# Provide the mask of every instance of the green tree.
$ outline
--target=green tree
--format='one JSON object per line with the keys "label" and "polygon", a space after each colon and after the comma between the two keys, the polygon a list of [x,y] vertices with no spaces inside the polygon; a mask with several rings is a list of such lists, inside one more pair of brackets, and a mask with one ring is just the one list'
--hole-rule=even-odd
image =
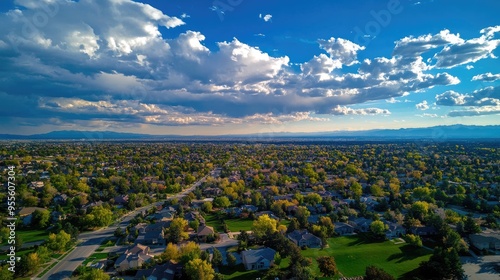
{"label": "green tree", "polygon": [[458,280],[463,279],[464,272],[457,251],[453,248],[444,249],[441,247],[436,247],[433,254],[429,260],[421,263],[419,267],[422,275],[425,276],[425,279],[437,280],[448,279]]}
{"label": "green tree", "polygon": [[237,260],[235,256],[230,252],[229,251],[226,253],[226,257],[228,264],[229,267],[234,267],[236,264]]}
{"label": "green tree", "polygon": [[479,226],[470,215],[465,218],[464,225],[464,232],[469,234],[473,234],[481,232],[481,230]]}
{"label": "green tree", "polygon": [[210,213],[211,212],[213,208],[213,204],[209,201],[207,201],[203,203],[201,207],[202,211],[206,213]]}
{"label": "green tree", "polygon": [[97,207],[93,207],[91,213],[94,217],[93,222],[93,226],[97,227],[101,227],[108,226],[113,220],[113,215],[112,211],[108,209],[101,206],[95,206]]}
{"label": "green tree", "polygon": [[32,225],[38,228],[45,228],[47,227],[50,220],[50,212],[47,210],[35,210],[32,215]]}
{"label": "green tree", "polygon": [[415,218],[419,219],[422,222],[427,215],[429,210],[429,205],[427,202],[423,201],[417,201],[411,205],[411,210]]}
{"label": "green tree", "polygon": [[201,250],[198,244],[194,242],[190,241],[185,244],[183,244],[180,248],[179,255],[180,253],[180,260],[182,263],[186,263],[190,261],[195,259],[199,259],[201,256]]}
{"label": "green tree", "polygon": [[171,260],[178,261],[180,257],[180,254],[179,249],[177,245],[172,243],[168,243],[165,250],[160,256],[160,258],[161,260],[166,262]]}
{"label": "green tree", "polygon": [[82,280],[109,280],[110,278],[110,276],[103,271],[99,269],[95,269],[93,268],[86,272],[77,279]]}
{"label": "green tree", "polygon": [[214,199],[213,204],[215,207],[224,208],[226,208],[230,206],[231,204],[228,198],[229,197],[223,196],[219,196]]}
{"label": "green tree", "polygon": [[71,239],[71,236],[63,230],[61,230],[58,234],[54,234],[54,233],[49,234],[49,238],[47,242],[47,246],[52,250],[57,252],[61,252],[65,250],[70,243]]}
{"label": "green tree", "polygon": [[172,221],[168,230],[169,234],[169,238],[168,236],[169,241],[175,244],[179,242],[188,238],[188,234],[185,231],[188,226],[188,221],[182,218],[174,218]]}
{"label": "green tree", "polygon": [[354,198],[357,199],[361,197],[363,190],[362,191],[362,186],[357,182],[353,182],[350,186],[349,190]]}
{"label": "green tree", "polygon": [[8,270],[9,266],[7,265],[5,265],[0,267],[0,279],[5,280],[13,280],[14,278],[14,273]]}
{"label": "green tree", "polygon": [[364,280],[395,280],[395,278],[391,275],[386,272],[382,269],[374,266],[369,266],[367,267],[366,267]]}
{"label": "green tree", "polygon": [[411,234],[407,234],[402,238],[410,245],[416,247],[421,247],[423,246],[422,241],[420,237],[421,236]]}
{"label": "green tree", "polygon": [[185,267],[186,273],[191,280],[213,280],[215,276],[215,273],[210,263],[207,262],[200,259],[195,259],[188,262]]}
{"label": "green tree", "polygon": [[262,239],[266,236],[270,236],[273,233],[277,231],[277,221],[271,218],[267,215],[263,215],[253,222],[252,228],[253,232],[257,239]]}
{"label": "green tree", "polygon": [[379,238],[384,237],[386,232],[388,229],[388,225],[384,224],[382,221],[378,220],[377,221],[373,221],[370,225],[370,230],[375,236]]}
{"label": "green tree", "polygon": [[316,259],[321,273],[326,277],[331,277],[338,273],[334,257],[330,256],[322,256]]}
{"label": "green tree", "polygon": [[223,257],[220,251],[216,248],[214,248],[213,251],[212,264],[214,267],[218,267],[218,266],[222,265]]}
{"label": "green tree", "polygon": [[38,271],[41,265],[41,261],[37,253],[33,252],[21,257],[21,267],[21,271],[22,275],[31,275]]}
{"label": "green tree", "polygon": [[42,264],[48,262],[51,258],[51,251],[45,246],[39,246],[36,250],[36,252],[38,255],[40,259]]}

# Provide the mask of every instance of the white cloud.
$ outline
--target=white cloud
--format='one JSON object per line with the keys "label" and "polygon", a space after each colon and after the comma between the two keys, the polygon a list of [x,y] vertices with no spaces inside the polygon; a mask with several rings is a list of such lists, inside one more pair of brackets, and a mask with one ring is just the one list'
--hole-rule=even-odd
{"label": "white cloud", "polygon": [[387,103],[391,103],[392,104],[401,102],[400,100],[396,100],[394,97],[390,97],[392,98],[386,100]]}
{"label": "white cloud", "polygon": [[474,68],[474,66],[472,65],[467,65],[466,68],[468,70],[470,70]]}
{"label": "white cloud", "polygon": [[426,100],[425,100],[420,103],[416,104],[416,108],[419,110],[427,110],[429,109],[429,105],[428,105]]}
{"label": "white cloud", "polygon": [[459,65],[476,62],[477,61],[488,57],[495,58],[493,52],[500,44],[500,40],[490,40],[485,37],[480,37],[463,42],[446,46],[438,53],[433,56],[437,60],[436,67],[441,68],[452,68]]}
{"label": "white cloud", "polygon": [[[406,38],[396,44],[395,53],[412,55],[368,58],[358,62],[358,53],[365,48],[342,38],[321,39],[317,41],[321,50],[303,63],[292,64],[287,56],[278,57],[234,38],[230,41],[205,44],[206,35],[194,30],[180,31],[174,30],[163,35],[158,31],[161,26],[172,28],[184,24],[181,19],[169,16],[151,6],[128,0],[76,1],[58,1],[59,11],[44,28],[30,36],[24,36],[21,17],[30,18],[36,11],[31,8],[49,1],[19,0],[25,8],[0,14],[0,68],[2,100],[12,100],[19,108],[8,108],[13,116],[28,115],[85,121],[102,118],[106,121],[149,123],[161,125],[209,124],[274,123],[300,121],[322,121],[322,115],[389,115],[389,110],[376,108],[352,109],[351,106],[377,100],[385,100],[389,103],[398,102],[397,98],[438,86],[456,85],[460,82],[459,78],[433,68],[419,53],[465,41],[447,31],[434,35]],[[495,104],[492,96],[485,96],[470,104]],[[486,39],[494,30],[485,30],[483,35]],[[14,44],[18,47],[16,51],[4,47]],[[37,97],[41,97],[40,106],[32,104],[38,101]],[[299,65],[302,71],[296,72],[294,65]],[[464,96],[464,104],[471,98]],[[104,15],[96,17],[96,11]]]}
{"label": "white cloud", "polygon": [[265,15],[259,14],[259,18],[263,19],[265,22],[271,21],[272,17],[272,15],[271,14],[267,14]]}
{"label": "white cloud", "polygon": [[417,115],[415,116],[422,117],[435,118],[440,117],[436,114],[435,114],[423,113],[425,114]]}
{"label": "white cloud", "polygon": [[344,106],[338,106],[334,108],[333,108],[331,112],[331,114],[336,115],[387,115],[391,114],[389,110],[385,109],[375,108],[373,108],[355,109]]}
{"label": "white cloud", "polygon": [[500,105],[500,86],[495,87],[488,87],[474,91],[472,94],[461,94],[454,91],[448,91],[438,95],[436,95],[436,104],[446,106],[485,106]]}
{"label": "white cloud", "polygon": [[500,80],[500,74],[493,74],[489,72],[489,73],[482,74],[474,76],[472,79],[472,81],[480,81],[493,82],[497,80]]}
{"label": "white cloud", "polygon": [[462,43],[464,39],[461,39],[459,34],[451,34],[450,31],[445,29],[434,35],[429,34],[417,37],[409,36],[397,41],[396,42],[396,46],[394,50],[393,55],[399,55],[407,57],[411,57],[418,56],[427,51],[449,44],[455,44]]}
{"label": "white cloud", "polygon": [[350,41],[340,38],[336,38],[332,37],[328,40],[324,40],[322,39],[318,40],[320,47],[326,51],[329,55],[332,60],[337,61],[343,65],[349,66],[354,64],[358,62],[357,59],[357,54],[360,50],[364,50],[366,48],[363,46],[361,46]]}
{"label": "white cloud", "polygon": [[464,110],[454,111],[449,112],[448,115],[450,117],[470,117],[474,116],[491,115],[496,115],[500,114],[500,105],[496,105],[498,106],[488,106],[476,108],[472,108]]}

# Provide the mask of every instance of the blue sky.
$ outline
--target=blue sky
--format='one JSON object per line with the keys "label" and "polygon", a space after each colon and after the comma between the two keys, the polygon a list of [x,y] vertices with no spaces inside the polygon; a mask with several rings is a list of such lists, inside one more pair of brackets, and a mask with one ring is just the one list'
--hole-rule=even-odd
{"label": "blue sky", "polygon": [[221,134],[355,130],[461,124],[500,125],[500,69],[498,60],[500,40],[499,1],[490,1],[405,0],[340,1],[226,0],[79,0],[15,0],[0,2],[0,100],[1,128],[4,133],[21,134],[41,133],[56,130],[106,130],[162,134]]}

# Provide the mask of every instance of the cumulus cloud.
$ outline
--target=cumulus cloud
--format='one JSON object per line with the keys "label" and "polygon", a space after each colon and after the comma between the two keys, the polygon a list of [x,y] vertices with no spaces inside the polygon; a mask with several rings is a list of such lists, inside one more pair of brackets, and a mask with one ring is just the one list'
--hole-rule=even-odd
{"label": "cumulus cloud", "polygon": [[450,117],[469,117],[474,116],[491,115],[495,115],[500,114],[500,105],[498,106],[488,106],[476,108],[467,109],[465,110],[452,111],[447,115]]}
{"label": "cumulus cloud", "polygon": [[493,74],[489,72],[489,73],[482,74],[474,76],[472,79],[472,81],[480,81],[493,82],[497,80],[500,80],[500,74]]}
{"label": "cumulus cloud", "polygon": [[500,44],[500,40],[491,40],[484,36],[482,37],[473,39],[444,47],[440,52],[434,55],[434,59],[438,60],[435,65],[439,68],[452,68],[459,65],[476,62],[477,61],[488,57],[495,58],[493,52]]}
{"label": "cumulus cloud", "polygon": [[331,114],[336,115],[387,115],[391,114],[389,110],[385,109],[375,108],[373,108],[355,109],[344,106],[338,106],[334,108],[333,107]]}
{"label": "cumulus cloud", "polygon": [[396,46],[394,50],[393,55],[397,55],[409,57],[410,56],[418,56],[427,51],[443,46],[450,44],[455,44],[462,43],[464,40],[460,38],[459,34],[453,34],[449,32],[451,31],[445,29],[434,35],[429,34],[417,37],[409,36],[397,41],[396,42]]}
{"label": "cumulus cloud", "polygon": [[448,91],[441,94],[436,95],[436,104],[446,106],[483,106],[500,105],[500,86],[495,87],[488,87],[474,91],[473,93],[462,94],[454,91]]}
{"label": "cumulus cloud", "polygon": [[321,39],[318,42],[321,48],[325,50],[329,55],[332,60],[334,60],[343,65],[349,66],[354,64],[358,62],[357,59],[357,53],[360,51],[365,49],[365,47],[344,39],[331,37],[330,39],[326,40]]}
{"label": "cumulus cloud", "polygon": [[448,30],[445,29],[434,35],[429,34],[417,37],[409,36],[395,42],[396,46],[392,54],[396,56],[413,57],[417,57],[433,49],[442,48],[440,51],[433,55],[433,59],[437,61],[434,66],[438,68],[450,68],[469,63],[473,63],[479,60],[487,58],[495,58],[493,52],[500,44],[500,40],[493,39],[494,34],[500,30],[499,26],[484,28],[480,32],[482,36],[468,40],[461,39],[459,34],[453,34]]}
{"label": "cumulus cloud", "polygon": [[265,22],[271,21],[272,17],[272,15],[271,14],[267,14],[265,15],[259,14],[259,18],[263,19]]}
{"label": "cumulus cloud", "polygon": [[[98,124],[101,119],[104,125],[132,123],[162,125],[213,125],[318,121],[337,115],[389,115],[389,110],[376,108],[354,109],[349,106],[385,99],[390,103],[396,102],[396,98],[438,86],[457,85],[461,80],[445,72],[440,72],[422,58],[421,53],[469,42],[446,30],[434,35],[404,38],[396,43],[394,56],[369,58],[358,62],[358,55],[365,47],[341,38],[318,39],[319,53],[299,64],[300,71],[295,70],[288,56],[275,56],[236,38],[228,41],[205,44],[208,39],[199,31],[186,29],[176,30],[188,16],[173,17],[149,5],[129,0],[76,1],[56,0],[17,0],[20,9],[14,9],[0,15],[0,97],[13,105],[0,104],[0,114],[13,118],[20,117],[36,119],[25,123],[35,123],[47,117],[81,123]],[[23,24],[37,12],[43,11],[48,2],[55,12],[44,26],[30,29]],[[484,44],[492,44],[496,28],[483,29]],[[475,104],[494,104],[493,96],[485,96],[488,100],[478,99]],[[468,105],[470,98],[457,93]],[[169,32],[160,33],[160,28],[170,28]]]}
{"label": "cumulus cloud", "polygon": [[425,100],[420,103],[416,104],[416,108],[419,110],[427,110],[429,109],[429,105],[428,105],[426,100]]}

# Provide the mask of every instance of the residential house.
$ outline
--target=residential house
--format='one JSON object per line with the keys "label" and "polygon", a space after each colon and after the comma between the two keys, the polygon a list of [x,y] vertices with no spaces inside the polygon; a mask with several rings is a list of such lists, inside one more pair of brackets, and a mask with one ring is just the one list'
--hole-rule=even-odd
{"label": "residential house", "polygon": [[53,202],[56,204],[65,204],[68,198],[69,197],[65,194],[58,194],[53,198]]}
{"label": "residential house", "polygon": [[189,222],[191,222],[197,220],[201,223],[199,224],[203,224],[205,223],[205,219],[198,213],[200,212],[192,211],[187,213],[182,217]]}
{"label": "residential house", "polygon": [[334,223],[335,228],[334,230],[336,234],[341,235],[350,235],[354,233],[354,227],[346,223],[339,222],[335,222],[337,223]]}
{"label": "residential house", "polygon": [[149,269],[138,270],[134,278],[140,280],[144,279],[149,280],[171,280],[176,279],[176,276],[180,276],[182,273],[182,265],[178,263],[172,262],[174,261],[170,261],[161,265],[157,265]]}
{"label": "residential house", "polygon": [[432,236],[437,234],[437,231],[435,227],[431,226],[420,226],[418,227],[411,227],[410,229],[411,233],[422,237],[428,236]]}
{"label": "residential house", "polygon": [[123,205],[127,204],[129,198],[128,195],[119,195],[115,197],[114,198],[114,203],[118,205]]}
{"label": "residential house", "polygon": [[247,270],[260,270],[269,269],[274,262],[274,258],[276,253],[276,251],[270,248],[265,247],[260,249],[243,251],[241,253],[242,262]]}
{"label": "residential house", "polygon": [[287,235],[288,238],[293,242],[300,247],[306,246],[310,248],[319,248],[322,246],[322,242],[320,238],[310,233],[306,230],[295,230]]}
{"label": "residential house", "polygon": [[166,245],[165,235],[164,233],[165,229],[169,227],[171,221],[162,221],[154,224],[151,224],[145,227],[141,230],[139,230],[139,234],[135,242],[136,244],[139,243],[149,245]]}
{"label": "residential house", "polygon": [[28,184],[28,187],[32,189],[37,191],[41,191],[42,190],[44,186],[44,182],[42,181],[33,181]]}
{"label": "residential house", "polygon": [[388,229],[386,233],[386,237],[389,239],[395,238],[403,236],[406,232],[405,228],[403,226],[393,222],[386,222],[384,223],[388,225]]}
{"label": "residential house", "polygon": [[370,226],[373,221],[373,220],[360,217],[361,218],[357,218],[349,222],[354,228],[356,231],[361,232],[366,232],[370,231]]}
{"label": "residential house", "polygon": [[148,261],[153,257],[150,253],[150,247],[139,244],[134,245],[136,246],[131,247],[125,251],[125,253],[121,255],[116,261],[114,265],[116,271],[120,272],[141,267],[144,263]]}
{"label": "residential house", "polygon": [[477,234],[473,234],[469,235],[469,238],[474,246],[475,247],[480,250],[489,250],[500,251],[500,231],[495,231],[497,232],[486,232]]}
{"label": "residential house", "polygon": [[198,227],[198,229],[196,235],[200,241],[201,240],[206,241],[208,236],[212,235],[212,237],[215,233],[214,228],[210,226],[205,226],[207,225],[203,224]]}
{"label": "residential house", "polygon": [[243,211],[252,212],[254,213],[258,211],[258,207],[257,207],[253,205],[245,205],[241,206],[241,208]]}
{"label": "residential house", "polygon": [[34,207],[24,207],[19,210],[18,214],[22,220],[24,225],[28,225],[31,224],[32,216],[32,215],[36,210],[41,211],[47,210],[46,208]]}

